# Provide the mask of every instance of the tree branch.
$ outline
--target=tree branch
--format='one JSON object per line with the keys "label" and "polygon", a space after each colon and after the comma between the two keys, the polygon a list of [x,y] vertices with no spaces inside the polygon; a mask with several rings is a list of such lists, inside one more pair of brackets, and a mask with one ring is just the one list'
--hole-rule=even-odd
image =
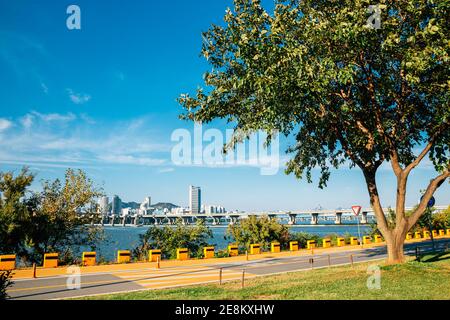
{"label": "tree branch", "polygon": [[390,232],[386,218],[380,200],[377,188],[375,176],[375,171],[363,170],[370,198],[371,205],[375,213],[376,218],[378,226],[381,232],[385,235]]}
{"label": "tree branch", "polygon": [[405,168],[404,173],[407,176],[416,166],[420,164],[420,163],[423,159],[428,153],[432,147],[434,143],[434,141],[430,141],[426,146],[415,160]]}
{"label": "tree branch", "polygon": [[438,176],[434,179],[432,179],[418,207],[414,213],[408,218],[408,229],[415,225],[415,224],[421,216],[425,210],[430,200],[434,193],[437,189],[450,175],[450,168],[447,168],[442,174]]}

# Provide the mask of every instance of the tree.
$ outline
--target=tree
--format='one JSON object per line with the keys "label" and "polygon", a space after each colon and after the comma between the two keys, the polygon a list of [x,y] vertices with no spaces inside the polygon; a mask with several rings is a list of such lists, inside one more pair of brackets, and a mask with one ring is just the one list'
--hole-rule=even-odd
{"label": "tree", "polygon": [[250,247],[250,244],[260,244],[265,249],[270,248],[270,243],[275,241],[279,242],[282,246],[288,242],[290,238],[288,227],[279,223],[279,222],[266,216],[257,217],[255,216],[251,216],[247,219],[243,219],[237,224],[229,225],[227,231],[226,235],[234,240],[238,245],[247,249]]}
{"label": "tree", "polygon": [[0,174],[0,190],[4,196],[0,203],[0,252],[15,253],[28,262],[42,262],[44,252],[59,252],[63,260],[72,255],[73,248],[79,246],[89,246],[93,249],[99,241],[104,239],[103,231],[99,228],[89,224],[98,219],[96,199],[103,194],[97,189],[83,171],[66,170],[64,184],[58,179],[51,181],[44,181],[42,185],[42,191],[32,192],[27,190],[34,179],[34,175],[30,174],[27,168],[24,168],[16,178],[12,172]]}
{"label": "tree", "polygon": [[[204,75],[205,88],[200,88],[195,95],[183,94],[178,100],[185,110],[180,118],[206,123],[221,117],[235,125],[235,132],[248,134],[258,130],[269,132],[268,139],[276,132],[296,138],[287,151],[294,154],[285,171],[312,182],[312,169],[320,167],[319,187],[325,187],[330,175],[330,169],[347,164],[362,170],[379,228],[387,243],[389,263],[404,261],[403,247],[406,234],[424,212],[428,201],[437,189],[449,176],[449,115],[450,75],[449,60],[449,2],[428,0],[378,1],[381,12],[381,28],[377,29],[367,25],[371,18],[368,10],[369,0],[320,1],[310,0],[276,1],[274,12],[270,14],[262,7],[259,0],[234,0],[234,11],[228,9],[224,18],[225,26],[214,25],[202,35],[206,38],[201,52],[214,69]],[[423,199],[413,214],[408,217],[404,214],[408,176],[428,155],[438,173],[428,184]],[[384,162],[389,162],[397,179],[395,226],[388,226],[379,196],[376,175],[379,168]],[[242,140],[244,135],[235,134],[229,147]]]}
{"label": "tree", "polygon": [[425,214],[420,217],[413,229],[415,231],[429,230],[431,228],[434,230],[446,229],[450,228],[450,205],[447,209],[436,213],[434,208],[430,208]]}
{"label": "tree", "polygon": [[208,242],[212,236],[212,231],[205,225],[204,221],[198,220],[194,226],[187,226],[183,224],[181,219],[177,219],[175,227],[169,226],[165,226],[161,228],[156,226],[151,226],[146,233],[140,236],[140,245],[133,250],[133,255],[140,260],[144,260],[147,256],[150,249],[160,249],[163,257],[172,259],[176,258],[176,248],[187,248],[191,254],[197,257],[201,257],[203,247],[208,246]]}
{"label": "tree", "polygon": [[36,203],[31,216],[30,228],[27,234],[26,242],[33,250],[28,256],[32,261],[40,262],[45,252],[60,252],[62,258],[71,257],[75,247],[88,246],[94,251],[98,242],[104,239],[103,230],[99,227],[91,226],[91,222],[98,221],[97,199],[102,195],[102,191],[95,187],[93,181],[87,177],[85,172],[81,170],[75,171],[69,168],[65,174],[64,183],[57,179],[53,181],[44,181],[42,185],[42,191],[34,193],[32,200]]}
{"label": "tree", "polygon": [[6,289],[14,284],[15,283],[11,280],[12,276],[12,271],[10,270],[6,270],[8,271],[0,271],[0,302],[1,300],[5,300],[9,297],[6,291],[8,290]]}
{"label": "tree", "polygon": [[445,229],[449,229],[450,227],[450,205],[447,209],[440,212],[434,214],[433,217],[432,223],[433,225],[433,229],[438,230]]}
{"label": "tree", "polygon": [[27,168],[23,168],[15,178],[13,172],[0,173],[0,252],[6,253],[21,252],[24,250],[24,244],[22,240],[25,238],[30,220],[29,208],[29,204],[27,200],[27,190],[35,178],[30,174]]}

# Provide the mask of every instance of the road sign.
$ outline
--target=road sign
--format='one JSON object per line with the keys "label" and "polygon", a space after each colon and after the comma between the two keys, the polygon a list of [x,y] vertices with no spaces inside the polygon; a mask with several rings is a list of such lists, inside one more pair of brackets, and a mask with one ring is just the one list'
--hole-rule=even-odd
{"label": "road sign", "polygon": [[358,216],[362,208],[361,206],[352,206],[352,210],[356,217],[357,216]]}
{"label": "road sign", "polygon": [[[432,207],[435,205],[435,198],[433,197],[432,196],[427,204],[427,207],[431,208]],[[420,199],[421,202],[423,198],[423,195]]]}

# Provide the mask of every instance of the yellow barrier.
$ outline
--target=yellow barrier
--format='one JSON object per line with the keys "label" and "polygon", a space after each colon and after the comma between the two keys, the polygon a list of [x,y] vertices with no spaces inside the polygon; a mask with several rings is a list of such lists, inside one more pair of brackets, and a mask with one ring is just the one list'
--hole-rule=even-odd
{"label": "yellow barrier", "polygon": [[374,238],[374,243],[382,243],[383,241],[381,236],[379,235],[375,235]]}
{"label": "yellow barrier", "polygon": [[290,244],[290,251],[298,251],[299,249],[298,241],[291,241]]}
{"label": "yellow barrier", "polygon": [[371,242],[371,237],[369,236],[363,236],[363,244],[370,244]]}
{"label": "yellow barrier", "polygon": [[340,247],[344,246],[346,245],[345,240],[345,238],[337,238],[337,246]]}
{"label": "yellow barrier", "polygon": [[129,263],[131,260],[131,252],[128,250],[119,250],[118,253],[117,258],[117,262],[120,263]]}
{"label": "yellow barrier", "polygon": [[250,247],[250,254],[254,255],[255,254],[260,254],[261,252],[260,244],[251,244]]}
{"label": "yellow barrier", "polygon": [[421,239],[421,233],[419,232],[415,232],[414,235],[414,239]]}
{"label": "yellow barrier", "polygon": [[281,251],[281,247],[280,243],[276,242],[272,243],[271,244],[271,252],[274,253],[279,253]]}
{"label": "yellow barrier", "polygon": [[59,254],[57,253],[45,253],[44,256],[43,267],[46,268],[54,268],[58,267],[58,258]]}
{"label": "yellow barrier", "polygon": [[331,247],[331,239],[323,239],[323,248],[327,248]]}
{"label": "yellow barrier", "polygon": [[239,252],[238,251],[238,246],[236,245],[229,245],[228,248],[229,256],[238,256]]}
{"label": "yellow barrier", "polygon": [[204,247],[204,257],[205,259],[214,258],[215,252],[215,247]]}
{"label": "yellow barrier", "polygon": [[441,229],[440,231],[439,229],[439,236],[445,236],[445,230]]}
{"label": "yellow barrier", "polygon": [[430,232],[428,231],[423,231],[423,238],[428,239],[426,238],[430,238]]}
{"label": "yellow barrier", "polygon": [[438,236],[438,234],[436,230],[432,230],[433,239],[434,238]]}
{"label": "yellow barrier", "polygon": [[446,229],[446,235],[449,236],[450,236],[450,229]]}
{"label": "yellow barrier", "polygon": [[177,249],[177,259],[180,260],[188,260],[189,258],[189,253],[187,248],[181,248]]}
{"label": "yellow barrier", "polygon": [[407,233],[405,240],[406,239],[407,240],[411,240],[412,238],[412,233]]}
{"label": "yellow barrier", "polygon": [[312,249],[316,247],[316,241],[314,240],[307,240],[307,249]]}
{"label": "yellow barrier", "polygon": [[157,262],[159,257],[159,261],[161,261],[161,250],[157,249],[151,249],[153,250],[149,250],[149,262]]}
{"label": "yellow barrier", "polygon": [[4,271],[5,270],[13,270],[15,269],[16,259],[16,255],[14,254],[10,255],[0,255],[0,270]]}
{"label": "yellow barrier", "polygon": [[350,237],[350,245],[358,245],[359,243],[358,239],[356,238],[358,237]]}
{"label": "yellow barrier", "polygon": [[96,263],[96,252],[83,252],[82,255],[82,262],[83,266],[94,266]]}

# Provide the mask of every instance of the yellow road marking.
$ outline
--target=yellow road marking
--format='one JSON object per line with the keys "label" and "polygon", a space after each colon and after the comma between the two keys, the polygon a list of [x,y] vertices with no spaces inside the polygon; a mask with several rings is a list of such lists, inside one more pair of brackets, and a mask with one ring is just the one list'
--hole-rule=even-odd
{"label": "yellow road marking", "polygon": [[[107,283],[112,285],[117,283],[124,282],[138,284],[141,282],[145,283],[157,280],[163,280],[165,279],[157,276],[145,279],[146,275],[142,275],[143,280],[129,280],[122,278],[115,280],[106,280],[98,281],[82,282],[81,285],[83,286],[87,286],[95,284],[103,284]],[[199,280],[206,277],[211,278],[211,273],[204,274],[204,272],[209,270],[206,270],[202,272],[192,273],[187,273],[182,278],[177,276],[171,277],[170,274],[166,277],[167,281],[162,281],[165,283],[174,283],[183,282],[191,280]],[[51,289],[64,287],[68,286],[65,284],[61,284],[57,285],[53,285],[25,288],[13,289],[8,290],[8,292],[16,292],[33,291],[45,289]],[[223,277],[234,275],[235,274],[225,273],[224,272]],[[212,273],[215,275],[214,278],[217,279],[218,277],[217,273]],[[247,275],[250,276],[250,274]]]}

